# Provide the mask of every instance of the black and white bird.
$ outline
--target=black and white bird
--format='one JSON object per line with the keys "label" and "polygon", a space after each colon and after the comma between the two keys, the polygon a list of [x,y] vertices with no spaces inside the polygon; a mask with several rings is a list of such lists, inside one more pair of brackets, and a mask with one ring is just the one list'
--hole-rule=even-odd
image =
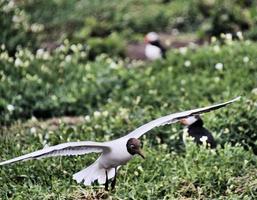
{"label": "black and white bird", "polygon": [[145,44],[146,42],[145,50],[145,54],[146,58],[150,60],[154,60],[158,59],[165,58],[166,50],[163,46],[160,41],[159,36],[156,32],[149,32],[145,37]]}
{"label": "black and white bird", "polygon": [[105,183],[105,189],[108,190],[108,180],[114,178],[111,184],[112,190],[115,186],[117,173],[117,169],[122,165],[126,164],[130,160],[136,155],[139,155],[144,158],[145,157],[141,149],[141,145],[139,139],[143,134],[149,131],[155,127],[171,124],[177,122],[181,119],[218,109],[234,102],[239,99],[239,97],[229,101],[223,103],[201,108],[176,113],[161,117],[143,125],[126,135],[122,137],[115,140],[104,142],[95,142],[91,141],[73,142],[65,143],[54,146],[49,147],[18,157],[0,163],[0,165],[4,165],[20,161],[23,161],[33,159],[38,159],[47,157],[60,156],[71,156],[87,154],[92,152],[101,153],[101,154],[95,162],[86,168],[80,171],[73,175],[73,179],[74,179],[79,183],[83,182],[85,186],[86,185],[91,185],[94,181],[98,181],[98,183],[103,184]]}
{"label": "black and white bird", "polygon": [[194,115],[196,116],[189,116],[191,117],[181,119],[180,122],[185,126],[186,126],[183,136],[183,140],[185,144],[188,136],[192,137],[195,143],[197,144],[201,144],[205,143],[212,148],[216,148],[217,144],[212,134],[203,126],[204,124],[203,120],[201,119],[199,115]]}

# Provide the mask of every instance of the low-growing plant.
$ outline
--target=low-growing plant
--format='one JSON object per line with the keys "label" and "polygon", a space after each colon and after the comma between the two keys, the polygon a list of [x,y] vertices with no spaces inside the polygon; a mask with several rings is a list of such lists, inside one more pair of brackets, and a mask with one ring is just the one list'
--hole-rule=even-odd
{"label": "low-growing plant", "polygon": [[[217,43],[197,49],[184,48],[167,52],[167,59],[149,63],[128,63],[120,59],[113,59],[103,54],[91,62],[88,58],[88,49],[81,44],[70,44],[68,40],[51,53],[40,49],[35,53],[21,47],[12,58],[2,44],[0,55],[0,72],[1,76],[0,93],[1,125],[7,125],[0,128],[1,161],[42,148],[45,145],[53,145],[69,141],[88,140],[104,141],[120,137],[151,120],[168,114],[224,101],[236,96],[242,95],[242,100],[223,109],[204,115],[205,126],[213,133],[219,144],[217,151],[207,150],[193,145],[185,147],[181,141],[182,127],[178,125],[155,128],[144,137],[144,148],[147,152],[147,159],[144,163],[138,158],[120,170],[119,187],[114,194],[103,193],[102,187],[97,185],[87,188],[76,184],[72,179],[72,174],[92,162],[96,156],[85,156],[74,158],[52,158],[41,161],[30,161],[0,169],[0,195],[2,199],[37,198],[53,199],[64,198],[91,198],[101,196],[126,199],[151,198],[156,199],[203,198],[256,198],[256,184],[254,178],[250,178],[256,171],[256,108],[256,68],[255,64],[256,44],[248,41],[235,42],[229,39],[221,46]],[[81,115],[84,120],[77,125],[56,125],[55,121],[52,126],[43,126],[36,120],[63,115]],[[30,118],[31,122],[23,123]]]}

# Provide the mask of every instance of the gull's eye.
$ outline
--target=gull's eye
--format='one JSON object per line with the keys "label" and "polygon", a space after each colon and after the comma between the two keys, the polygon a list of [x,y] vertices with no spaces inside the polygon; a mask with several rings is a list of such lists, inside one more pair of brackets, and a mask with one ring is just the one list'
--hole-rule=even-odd
{"label": "gull's eye", "polygon": [[130,146],[133,150],[135,147],[135,145],[131,144]]}

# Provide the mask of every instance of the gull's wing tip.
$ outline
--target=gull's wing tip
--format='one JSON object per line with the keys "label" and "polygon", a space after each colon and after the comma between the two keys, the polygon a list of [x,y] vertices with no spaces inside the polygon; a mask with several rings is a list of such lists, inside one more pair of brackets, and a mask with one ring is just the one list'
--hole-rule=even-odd
{"label": "gull's wing tip", "polygon": [[2,166],[8,164],[8,162],[6,161],[2,161],[1,163],[0,161],[0,166]]}
{"label": "gull's wing tip", "polygon": [[239,96],[234,99],[236,101],[241,99],[241,96]]}
{"label": "gull's wing tip", "polygon": [[237,101],[241,99],[241,96],[239,96],[235,98],[230,101],[233,102]]}

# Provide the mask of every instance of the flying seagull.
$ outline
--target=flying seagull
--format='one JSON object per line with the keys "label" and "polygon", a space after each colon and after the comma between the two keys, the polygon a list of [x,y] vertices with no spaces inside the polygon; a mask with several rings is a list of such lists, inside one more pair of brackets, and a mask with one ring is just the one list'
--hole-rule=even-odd
{"label": "flying seagull", "polygon": [[189,116],[191,117],[181,119],[180,122],[181,123],[186,126],[186,132],[184,132],[187,134],[185,135],[183,135],[184,144],[186,141],[186,136],[194,137],[193,138],[195,143],[200,144],[202,144],[204,140],[211,148],[216,148],[217,145],[215,140],[212,134],[204,127],[203,128],[204,123],[202,119],[201,119],[199,115],[194,115],[196,116]]}
{"label": "flying seagull", "polygon": [[218,109],[239,100],[240,97],[235,98],[235,99],[222,103],[202,108],[200,108],[172,114],[156,119],[147,123],[143,125],[126,135],[122,137],[115,140],[104,142],[83,141],[79,142],[73,142],[65,143],[54,146],[49,147],[18,157],[0,163],[0,165],[10,164],[11,163],[33,159],[38,159],[47,157],[60,156],[71,156],[87,154],[92,152],[101,153],[100,157],[92,164],[88,167],[80,171],[73,175],[73,179],[74,179],[79,183],[83,182],[85,186],[86,185],[91,185],[94,181],[98,181],[99,184],[105,184],[105,189],[108,190],[108,180],[114,178],[111,184],[111,188],[114,189],[116,183],[117,169],[122,165],[126,164],[134,155],[139,155],[143,158],[145,157],[141,149],[141,146],[139,138],[145,133],[156,127],[174,123],[184,118],[185,118]]}

